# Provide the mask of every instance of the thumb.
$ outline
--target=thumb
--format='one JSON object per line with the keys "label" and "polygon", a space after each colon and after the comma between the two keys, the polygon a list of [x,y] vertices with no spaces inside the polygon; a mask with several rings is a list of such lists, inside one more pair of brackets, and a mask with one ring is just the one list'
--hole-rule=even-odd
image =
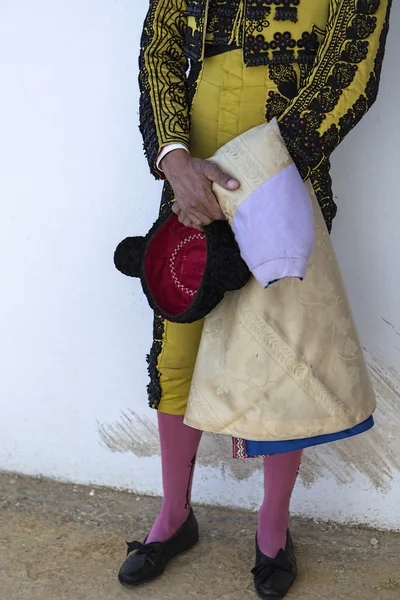
{"label": "thumb", "polygon": [[215,182],[220,186],[228,190],[234,190],[240,187],[240,183],[235,179],[225,173],[214,163],[210,163],[210,172],[208,176],[209,180]]}

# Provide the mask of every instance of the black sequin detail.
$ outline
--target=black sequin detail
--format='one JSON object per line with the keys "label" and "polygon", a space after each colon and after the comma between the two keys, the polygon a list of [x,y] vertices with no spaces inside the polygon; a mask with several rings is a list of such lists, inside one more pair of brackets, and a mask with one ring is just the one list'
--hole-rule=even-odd
{"label": "black sequin detail", "polygon": [[267,41],[262,33],[255,35],[251,33],[247,35],[244,47],[246,61],[249,66],[260,66],[267,63],[278,64],[289,64],[294,62],[305,63],[313,63],[315,59],[320,43],[316,33],[303,32],[301,39],[294,39],[289,31],[284,32],[278,32],[274,34],[272,41]]}
{"label": "black sequin detail", "polygon": [[[150,0],[150,6],[144,23],[141,41],[139,61],[139,78],[140,98],[139,102],[140,130],[143,139],[144,151],[151,170],[155,177],[159,179],[159,174],[156,169],[156,160],[161,144],[177,142],[187,144],[189,135],[189,121],[187,111],[186,86],[186,76],[187,62],[183,54],[183,43],[186,20],[183,11],[170,11],[167,6],[162,8],[163,12],[158,18],[168,20],[171,30],[171,38],[167,47],[164,46],[164,40],[156,38],[155,17],[159,5],[158,0]],[[155,106],[151,100],[152,92],[161,95],[168,100]],[[154,78],[155,59],[158,71],[158,77]],[[151,46],[153,51],[147,52]]]}
{"label": "black sequin detail", "polygon": [[288,21],[297,22],[298,18],[298,7],[300,4],[300,0],[270,0],[277,5],[275,17],[275,20],[280,21]]}
{"label": "black sequin detail", "polygon": [[[164,330],[164,320],[162,316],[155,313],[153,324],[153,344],[147,357],[149,380],[147,388],[149,403],[150,408],[158,409],[162,396],[162,391],[160,383],[160,373],[157,367],[160,354],[162,349]],[[161,201],[160,214],[165,214],[170,208],[173,202],[174,196],[172,188],[167,180],[164,184]]]}
{"label": "black sequin detail", "polygon": [[[381,33],[379,50],[375,58],[374,67],[364,91],[336,124],[332,124],[322,135],[319,131],[322,123],[326,116],[335,109],[345,89],[352,84],[357,74],[358,66],[367,57],[369,50],[368,37],[374,33],[376,28],[376,20],[373,16],[380,6],[380,2],[376,0],[358,0],[356,11],[351,14],[346,30],[346,43],[338,61],[332,65],[328,79],[320,84],[316,81],[316,93],[301,113],[295,109],[287,115],[280,124],[283,137],[304,179],[310,177],[317,195],[323,213],[329,229],[337,210],[333,199],[329,171],[329,156],[344,138],[357,124],[373,104],[377,96],[387,34],[388,30],[391,2],[389,2],[386,22]],[[283,106],[287,100],[284,95],[275,95],[267,100],[267,118],[275,115],[279,106]]]}

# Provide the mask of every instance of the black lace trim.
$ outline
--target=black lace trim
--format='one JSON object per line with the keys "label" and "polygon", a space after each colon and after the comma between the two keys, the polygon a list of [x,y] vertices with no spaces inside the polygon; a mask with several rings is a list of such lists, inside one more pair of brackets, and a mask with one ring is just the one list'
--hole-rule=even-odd
{"label": "black lace trim", "polygon": [[[235,42],[244,46],[244,59],[247,66],[261,66],[271,64],[287,64],[295,61],[301,63],[310,64],[314,62],[320,42],[316,33],[312,32],[304,32],[299,40],[292,39],[290,33],[284,31],[275,35],[273,40],[268,40],[264,32],[270,25],[273,4],[275,13],[273,18],[278,21],[285,21],[298,22],[298,8],[301,0],[247,0],[243,36],[240,32],[239,39]],[[207,27],[207,37],[211,37],[210,44],[217,46],[224,46],[229,43],[240,5],[240,0],[231,0],[225,3],[209,2],[207,21],[205,24],[207,4],[206,0],[190,0],[188,4],[187,15],[195,18],[195,27],[186,26],[184,52],[185,56],[195,61],[201,59],[204,48],[204,28]]]}
{"label": "black lace trim", "polygon": [[150,99],[150,85],[147,68],[145,62],[145,49],[149,47],[154,37],[155,30],[152,24],[154,20],[156,6],[154,2],[147,15],[143,28],[140,45],[139,66],[139,87],[140,91],[139,106],[139,129],[142,136],[144,153],[153,174],[158,176],[153,167],[155,164],[158,152],[158,142],[154,111]]}
{"label": "black lace trim", "polygon": [[210,3],[207,21],[207,33],[212,36],[212,46],[225,46],[229,44],[230,38],[232,33],[240,3],[240,0],[231,0],[222,4],[212,2]]}
{"label": "black lace trim", "polygon": [[[376,31],[376,20],[373,15],[379,9],[379,3],[375,0],[359,0],[356,14],[352,17],[346,30],[347,41],[339,61],[334,66],[326,83],[309,103],[306,111],[294,113],[285,119],[281,126],[283,136],[304,179],[310,176],[329,231],[337,209],[333,199],[329,157],[332,152],[361,119],[375,101],[377,96],[389,21],[389,12],[380,37],[379,50],[374,62],[374,69],[366,85],[365,90],[338,122],[321,135],[319,130],[327,114],[335,109],[343,90],[351,85],[357,73],[359,63],[365,59],[369,48],[366,39]],[[269,65],[269,76],[278,88],[278,92],[270,92],[266,105],[266,120],[281,116],[298,93],[298,89],[303,85],[309,71],[300,65],[300,77],[303,81],[298,81],[298,73],[291,64]]]}
{"label": "black lace trim", "polygon": [[189,0],[187,8],[187,12],[188,16],[192,16],[196,17],[199,21],[197,24],[199,25],[201,20],[204,18],[205,11],[207,2],[207,0]]}
{"label": "black lace trim", "polygon": [[197,30],[193,31],[191,27],[187,26],[185,33],[185,42],[184,46],[183,51],[186,57],[192,60],[196,61],[200,60],[202,54],[203,44],[203,35],[201,31]]}
{"label": "black lace trim", "polygon": [[264,27],[270,25],[266,21],[267,17],[271,14],[271,3],[277,0],[272,0],[272,2],[268,0],[247,0],[246,7],[246,19],[252,21],[258,21],[258,25]]}
{"label": "black lace trim", "polygon": [[189,122],[191,119],[191,109],[196,92],[199,79],[202,69],[202,63],[195,61],[191,61],[190,72],[187,81],[187,99],[189,118]]}
{"label": "black lace trim", "polygon": [[161,401],[162,393],[160,382],[160,374],[157,367],[158,363],[158,359],[162,349],[164,330],[164,321],[162,317],[155,314],[153,324],[153,343],[150,352],[147,356],[149,382],[147,386],[148,399],[150,408],[158,409]]}
{"label": "black lace trim", "polygon": [[[153,343],[150,351],[147,356],[148,372],[150,380],[147,389],[150,408],[158,409],[162,396],[162,392],[160,382],[160,374],[157,367],[159,358],[162,348],[164,329],[164,320],[162,316],[155,314],[153,325]],[[198,81],[203,64],[197,61],[192,61],[187,83],[187,100],[189,111],[189,119],[190,117],[190,111],[197,88]],[[174,200],[174,192],[169,182],[165,181],[162,194],[160,208],[160,215],[164,214],[169,211]]]}
{"label": "black lace trim", "polygon": [[251,32],[246,35],[244,50],[246,63],[250,66],[258,66],[271,64],[290,64],[295,62],[312,64],[315,60],[320,43],[316,33],[304,32],[301,38],[296,40],[292,37],[291,32],[276,32],[272,41],[267,41],[263,34],[253,35]]}
{"label": "black lace trim", "polygon": [[331,232],[333,219],[334,219],[337,213],[337,207],[334,200],[332,186],[332,181],[330,173],[331,165],[329,159],[327,159],[316,169],[310,173],[310,179],[320,207],[323,216],[329,232]]}
{"label": "black lace trim", "polygon": [[[187,144],[189,135],[189,121],[187,113],[185,81],[186,77],[187,61],[184,57],[182,51],[186,19],[182,11],[177,9],[170,10],[167,5],[159,4],[157,0],[150,0],[150,7],[144,22],[139,60],[139,83],[140,93],[139,108],[140,122],[139,127],[142,135],[145,155],[148,161],[151,171],[155,177],[159,179],[159,174],[156,169],[156,160],[161,144],[177,142]],[[166,30],[171,32],[167,44],[161,36],[156,37],[157,26],[155,22],[156,10],[164,11],[157,15],[157,19],[165,26]],[[152,94],[163,98],[164,102],[156,103],[152,102]],[[152,52],[146,52],[151,45]]]}
{"label": "black lace trim", "polygon": [[187,17],[194,17],[196,26],[195,30],[191,27],[187,25],[186,26],[184,37],[184,44],[183,51],[186,57],[195,61],[200,60],[203,51],[204,35],[204,29],[206,25],[205,21],[207,4],[207,0],[189,0],[187,7]]}
{"label": "black lace trim", "polygon": [[[328,162],[329,156],[344,138],[358,123],[375,101],[377,96],[388,28],[391,2],[389,2],[386,22],[381,32],[379,50],[374,62],[374,70],[371,75],[363,93],[340,119],[321,135],[319,131],[326,114],[334,110],[343,92],[354,80],[360,63],[366,58],[369,50],[367,39],[376,30],[376,19],[372,16],[379,8],[379,0],[358,0],[356,13],[350,20],[346,31],[347,41],[339,60],[334,66],[326,83],[314,97],[302,114],[297,111],[286,117],[281,125],[282,135],[304,179],[310,176],[329,228],[336,211],[331,190]],[[274,116],[288,101],[286,97],[280,94],[275,94],[267,101],[267,117]]]}
{"label": "black lace trim", "polygon": [[[162,350],[164,331],[164,320],[162,316],[155,313],[153,324],[153,343],[147,358],[149,381],[147,388],[149,404],[150,408],[158,409],[162,396],[162,391],[160,381],[160,373],[157,366],[160,354]],[[164,184],[161,200],[160,215],[165,214],[170,210],[174,198],[174,194],[171,186],[167,180]]]}
{"label": "black lace trim", "polygon": [[[292,64],[288,65],[269,65],[269,78],[276,84],[278,89],[278,93],[270,92],[266,105],[266,116],[268,121],[275,117],[279,117],[284,113],[290,102],[297,95],[299,87],[303,84],[308,71],[303,73],[297,72]],[[329,231],[331,230],[332,222],[337,210],[333,199],[332,186],[332,181],[330,175],[330,164],[328,159],[317,169],[313,171],[310,178],[313,184],[316,195]]]}
{"label": "black lace trim", "polygon": [[288,8],[277,7],[274,19],[278,21],[291,21],[295,23],[298,21],[298,13],[297,8],[292,7]]}
{"label": "black lace trim", "polygon": [[377,7],[373,0],[359,1],[359,5],[363,7],[364,14],[357,14],[351,20],[347,29],[347,42],[339,60],[334,66],[325,86],[321,86],[320,90],[308,105],[310,110],[301,116],[298,112],[285,118],[283,129],[283,133],[293,152],[293,156],[306,161],[311,168],[320,163],[324,156],[328,156],[343,138],[358,122],[375,100],[378,92],[378,83],[384,54],[384,50],[388,27],[388,19],[381,33],[380,44],[380,49],[375,60],[375,72],[372,73],[364,94],[362,94],[339,122],[339,127],[332,125],[330,129],[321,136],[318,130],[327,113],[333,110],[339,101],[344,89],[350,86],[356,75],[359,65],[367,56],[369,47],[366,39],[376,30],[376,18],[365,14],[367,1],[376,13]]}

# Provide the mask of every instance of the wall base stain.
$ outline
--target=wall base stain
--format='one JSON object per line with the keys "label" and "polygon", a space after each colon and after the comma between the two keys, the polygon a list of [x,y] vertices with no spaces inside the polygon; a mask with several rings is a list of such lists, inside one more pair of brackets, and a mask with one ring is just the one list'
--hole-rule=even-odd
{"label": "wall base stain", "polygon": [[98,429],[101,441],[107,448],[113,452],[131,452],[139,457],[150,457],[160,454],[160,449],[157,426],[149,419],[137,414],[129,409],[123,412],[119,420],[113,424],[104,424],[98,423]]}
{"label": "wall base stain", "polygon": [[[129,408],[122,413],[120,419],[112,424],[104,424],[98,423],[98,430],[102,444],[112,452],[131,452],[139,457],[152,457],[160,454],[160,448],[157,425],[151,419],[137,414]],[[198,457],[198,465],[209,466],[221,469],[223,475],[228,472],[235,478],[240,480],[249,478],[252,473],[260,468],[260,463],[258,459],[243,461],[228,459],[232,454],[232,443],[230,437],[206,433],[202,436]]]}
{"label": "wall base stain", "polygon": [[311,485],[320,477],[333,476],[340,485],[352,482],[359,472],[367,477],[374,487],[382,491],[389,491],[394,472],[400,471],[400,439],[398,433],[398,426],[400,403],[400,372],[389,367],[378,357],[366,352],[367,361],[378,401],[378,406],[375,416],[376,425],[371,431],[351,439],[306,450],[300,474],[304,484]]}
{"label": "wall base stain", "polygon": [[[351,439],[305,450],[299,477],[305,486],[311,486],[320,478],[331,476],[341,485],[353,482],[358,473],[364,474],[375,488],[384,491],[389,490],[394,472],[400,471],[400,437],[398,433],[398,418],[400,403],[400,372],[389,367],[379,358],[367,353],[368,364],[378,399],[378,409],[375,415],[376,425],[373,430]],[[140,457],[149,457],[159,455],[160,451],[157,427],[152,419],[136,414],[130,409],[122,413],[120,420],[113,424],[97,424],[102,443],[112,452],[131,452]],[[231,437],[207,433],[203,435],[198,457],[198,464],[219,469],[223,476],[229,475],[238,480],[248,479],[253,473],[262,469],[262,459],[234,460],[232,457]]]}

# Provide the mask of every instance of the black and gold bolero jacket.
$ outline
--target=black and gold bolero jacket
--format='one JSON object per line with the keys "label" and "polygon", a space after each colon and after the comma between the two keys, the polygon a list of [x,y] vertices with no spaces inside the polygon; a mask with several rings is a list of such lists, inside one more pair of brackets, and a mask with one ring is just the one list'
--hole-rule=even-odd
{"label": "black and gold bolero jacket", "polygon": [[[266,100],[266,118],[278,117],[283,136],[304,179],[310,176],[329,227],[336,210],[332,196],[329,172],[329,156],[344,137],[360,120],[374,102],[377,96],[392,0],[151,0],[143,31],[140,58],[140,126],[144,141],[145,152],[154,175],[158,176],[155,165],[158,152],[169,143],[181,143],[189,147],[189,112],[198,74],[209,46],[234,46],[242,48],[244,61],[248,67],[265,65],[279,90]],[[186,75],[190,64],[191,74]]]}

